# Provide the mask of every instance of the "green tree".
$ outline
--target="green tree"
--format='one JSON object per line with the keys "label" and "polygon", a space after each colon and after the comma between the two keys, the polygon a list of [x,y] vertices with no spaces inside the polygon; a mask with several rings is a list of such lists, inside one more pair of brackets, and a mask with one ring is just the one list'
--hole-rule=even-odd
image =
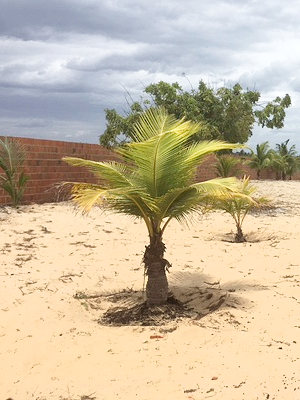
{"label": "green tree", "polygon": [[194,179],[198,165],[206,156],[216,151],[235,148],[239,145],[230,144],[220,141],[206,141],[189,145],[190,139],[199,129],[199,124],[188,121],[178,120],[161,109],[149,109],[135,124],[131,133],[132,142],[118,149],[117,153],[122,156],[125,163],[111,162],[97,162],[69,157],[65,157],[64,161],[74,166],[87,167],[102,183],[97,184],[77,183],[72,183],[72,199],[86,213],[95,205],[99,205],[119,213],[123,213],[142,219],[146,224],[149,236],[149,244],[146,248],[143,259],[147,276],[146,294],[148,306],[166,303],[168,294],[168,284],[166,274],[166,270],[171,264],[164,258],[165,248],[163,241],[163,235],[170,221],[175,218],[180,222],[186,219],[193,212],[200,209],[202,200],[207,193],[215,196],[222,195],[235,187],[236,178],[218,178],[195,184]]}
{"label": "green tree", "polygon": [[147,86],[144,90],[144,95],[139,102],[133,102],[124,116],[120,115],[115,109],[105,109],[107,125],[104,134],[100,136],[100,144],[109,147],[115,147],[131,140],[130,134],[133,125],[145,110],[151,107],[163,107],[171,114],[175,115],[179,119],[183,117],[194,122],[200,122],[198,130],[191,140],[208,140],[217,139],[235,143],[245,143],[252,134],[252,130],[255,123],[270,128],[282,128],[285,116],[285,110],[292,103],[288,94],[282,98],[278,97],[264,106],[259,103],[260,93],[256,91],[244,90],[238,83],[231,88],[223,87],[215,90],[207,86],[204,82],[200,81],[197,90],[186,91],[177,83],[169,84],[163,81]]}
{"label": "green tree", "polygon": [[26,184],[28,177],[24,174],[23,167],[25,159],[26,154],[24,148],[17,140],[9,138],[4,138],[4,140],[0,140],[0,172],[1,168],[4,174],[0,175],[0,187],[6,191],[9,195],[11,199],[13,206],[17,206],[22,200]]}
{"label": "green tree", "polygon": [[265,169],[271,165],[271,161],[273,153],[269,146],[268,142],[265,142],[261,144],[257,144],[256,149],[256,154],[252,149],[251,152],[251,158],[248,163],[249,164],[251,168],[256,169],[257,173],[257,179],[260,179],[261,171]]}

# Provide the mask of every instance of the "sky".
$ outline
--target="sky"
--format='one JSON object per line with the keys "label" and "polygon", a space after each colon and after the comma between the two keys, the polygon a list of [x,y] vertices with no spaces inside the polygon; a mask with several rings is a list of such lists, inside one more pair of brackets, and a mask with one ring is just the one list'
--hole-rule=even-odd
{"label": "sky", "polygon": [[146,85],[163,80],[170,83],[178,82],[186,89],[196,87],[200,79],[215,88],[225,86],[231,87],[238,81],[243,87],[260,91],[263,102],[288,93],[291,97],[292,105],[287,111],[284,129],[276,130],[256,127],[249,142],[250,147],[268,140],[272,146],[288,139],[300,152],[300,136],[298,130],[300,123],[300,2],[296,0],[285,2],[281,0],[150,0],[0,0],[0,135],[4,135],[92,143],[99,143],[99,137],[105,130],[105,108],[115,108],[122,113],[126,110],[126,91],[134,101],[139,99]]}

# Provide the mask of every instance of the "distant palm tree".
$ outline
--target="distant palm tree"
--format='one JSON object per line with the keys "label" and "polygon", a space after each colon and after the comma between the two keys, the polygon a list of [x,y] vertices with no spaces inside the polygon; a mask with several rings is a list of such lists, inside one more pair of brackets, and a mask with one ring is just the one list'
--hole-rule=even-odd
{"label": "distant palm tree", "polygon": [[276,174],[276,178],[277,180],[281,179],[285,179],[285,176],[289,167],[286,157],[279,153],[274,150],[271,151],[270,163],[270,167]]}
{"label": "distant palm tree", "polygon": [[272,163],[280,178],[284,180],[289,176],[291,180],[292,175],[299,167],[299,162],[297,157],[297,153],[295,145],[292,145],[289,149],[288,147],[289,139],[280,144],[276,144],[276,152],[273,156]]}
{"label": "distant palm tree", "polygon": [[166,248],[162,240],[166,228],[172,219],[176,219],[180,222],[188,218],[191,213],[200,209],[203,198],[208,193],[215,196],[222,195],[235,188],[236,182],[235,178],[218,178],[199,183],[194,183],[197,167],[204,157],[216,151],[236,148],[241,146],[218,141],[207,141],[191,144],[190,139],[199,129],[199,125],[182,119],[178,120],[161,109],[149,109],[134,126],[132,134],[132,141],[116,151],[123,157],[125,163],[111,162],[97,162],[69,157],[65,157],[64,161],[74,166],[87,167],[99,180],[100,184],[78,183],[72,183],[72,197],[74,202],[82,208],[83,212],[88,212],[94,205],[101,205],[105,208],[142,219],[146,224],[150,241],[144,252],[143,260],[147,276],[146,295],[148,305],[152,306],[166,303],[168,295],[168,285],[166,271],[171,264],[163,257]]}
{"label": "distant palm tree", "polygon": [[271,152],[268,142],[265,142],[261,144],[257,144],[256,149],[256,154],[252,149],[251,152],[251,158],[249,162],[247,163],[249,164],[251,168],[256,169],[257,173],[257,179],[260,179],[261,173],[262,170],[270,166]]}
{"label": "distant palm tree", "polygon": [[299,156],[298,156],[291,158],[288,163],[288,166],[286,171],[287,175],[289,178],[289,180],[291,180],[293,175],[298,171],[300,170],[300,160]]}
{"label": "distant palm tree", "polygon": [[0,173],[3,169],[4,174],[0,175],[0,187],[7,192],[11,199],[13,206],[17,206],[21,201],[24,193],[25,187],[28,177],[24,174],[23,170],[23,166],[25,159],[25,151],[23,146],[15,139],[8,138],[4,138],[4,140],[0,140]]}
{"label": "distant palm tree", "polygon": [[226,177],[235,176],[241,172],[241,169],[239,168],[239,164],[241,164],[241,159],[237,158],[233,156],[225,155],[220,155],[222,156],[218,156],[218,158],[217,162],[215,166],[217,174],[217,176],[222,177]]}

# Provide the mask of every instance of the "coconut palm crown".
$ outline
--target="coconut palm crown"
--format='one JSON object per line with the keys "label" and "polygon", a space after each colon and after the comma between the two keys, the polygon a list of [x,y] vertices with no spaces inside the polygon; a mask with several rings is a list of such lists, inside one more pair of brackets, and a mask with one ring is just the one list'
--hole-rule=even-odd
{"label": "coconut palm crown", "polygon": [[209,154],[219,150],[238,148],[242,146],[219,141],[205,141],[197,143],[191,143],[191,138],[199,129],[199,124],[183,120],[176,120],[174,116],[168,114],[162,109],[149,109],[135,125],[132,134],[132,141],[116,151],[125,162],[98,162],[65,156],[63,160],[74,166],[87,167],[99,180],[100,184],[80,183],[72,183],[72,199],[84,212],[88,212],[94,205],[100,205],[104,208],[143,219],[147,227],[150,240],[149,244],[146,248],[143,259],[147,276],[146,294],[148,306],[163,304],[167,301],[168,293],[168,284],[166,276],[166,271],[171,264],[164,258],[165,248],[162,238],[164,232],[170,221],[174,218],[180,221],[185,220],[191,213],[200,209],[202,200],[208,193],[213,196],[222,195],[229,190],[234,190],[236,178],[218,178],[199,183],[195,183],[194,179],[198,165]]}
{"label": "coconut palm crown", "polygon": [[260,179],[261,173],[262,170],[270,166],[271,163],[272,151],[270,150],[268,142],[263,142],[265,143],[257,144],[256,149],[256,154],[252,149],[251,152],[251,160],[249,160],[249,164],[251,168],[256,169],[257,173],[257,179]]}

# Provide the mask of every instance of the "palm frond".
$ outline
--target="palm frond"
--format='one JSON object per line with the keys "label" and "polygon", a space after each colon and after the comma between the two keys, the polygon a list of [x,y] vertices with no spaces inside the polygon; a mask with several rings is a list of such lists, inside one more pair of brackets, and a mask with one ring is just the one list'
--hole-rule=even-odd
{"label": "palm frond", "polygon": [[161,220],[165,218],[175,218],[179,220],[185,219],[192,213],[203,209],[209,200],[222,197],[223,196],[232,196],[237,194],[239,181],[235,178],[216,178],[209,181],[193,184],[189,186],[181,188],[177,188],[170,191],[158,200],[158,207],[160,211],[159,216]]}
{"label": "palm frond", "polygon": [[93,206],[103,204],[105,198],[108,194],[109,190],[107,188],[94,184],[85,183],[77,182],[66,182],[63,184],[72,186],[71,191],[71,197],[74,203],[79,206],[82,210],[83,214],[88,213]]}
{"label": "palm frond", "polygon": [[242,146],[219,141],[207,141],[190,145],[190,137],[199,130],[199,125],[189,121],[177,120],[161,109],[157,110],[149,109],[135,126],[133,134],[134,141],[121,147],[118,152],[128,164],[95,162],[71,157],[63,158],[70,164],[82,167],[86,167],[102,182],[98,185],[78,184],[73,185],[73,200],[87,212],[93,205],[100,204],[114,211],[145,219],[150,236],[155,232],[160,235],[170,219],[175,218],[181,221],[185,220],[191,213],[200,209],[208,196],[220,196],[226,193],[235,191],[236,178],[221,178],[199,183],[193,183],[195,172],[199,164],[205,156],[219,150],[238,148]]}
{"label": "palm frond", "polygon": [[5,138],[4,140],[0,140],[0,170],[3,169],[4,175],[0,175],[0,187],[6,191],[9,195],[11,197],[12,203],[15,206],[19,204],[22,198],[24,193],[25,187],[28,177],[24,174],[23,170],[23,166],[25,159],[25,151],[24,147],[18,140],[10,138]]}
{"label": "palm frond", "polygon": [[240,173],[241,169],[237,166],[241,163],[241,160],[235,157],[231,156],[218,156],[217,163],[215,164],[215,168],[218,176],[221,177],[228,177],[233,176],[239,173]]}
{"label": "palm frond", "polygon": [[80,167],[84,167],[91,171],[100,181],[103,180],[110,187],[124,187],[131,186],[131,182],[128,178],[129,174],[129,167],[124,164],[115,162],[99,162],[72,157],[64,157],[63,160],[64,161],[71,165]]}
{"label": "palm frond", "polygon": [[233,196],[225,194],[220,196],[217,196],[210,198],[210,207],[213,209],[218,209],[223,210],[233,215],[239,215],[248,211],[255,208],[259,208],[266,205],[270,202],[267,198],[263,197],[255,196],[256,191],[257,191],[256,187],[250,184],[250,177],[244,177],[240,182],[239,180],[236,188],[237,192]]}
{"label": "palm frond", "polygon": [[237,178],[233,177],[229,177],[227,178],[216,178],[202,182],[196,183],[190,186],[195,188],[200,194],[206,195],[217,196],[215,197],[226,195],[235,194],[238,192],[238,188],[239,182]]}
{"label": "palm frond", "polygon": [[[135,142],[143,142],[148,140],[152,138],[167,132],[174,132],[178,135],[181,131],[182,134],[189,137],[199,131],[201,125],[197,123],[192,123],[189,121],[187,121],[183,118],[179,120],[173,115],[168,114],[164,108],[151,108],[142,114],[138,122],[136,122],[133,128],[132,137]],[[193,129],[191,131],[191,125],[193,125]]]}
{"label": "palm frond", "polygon": [[7,176],[10,176],[15,173],[19,171],[22,167],[24,163],[25,157],[25,153],[24,146],[19,142],[15,139],[8,138],[4,138],[4,140],[0,140],[0,168],[4,171]]}
{"label": "palm frond", "polygon": [[[188,146],[189,139],[193,134],[199,130],[199,125],[181,120],[177,121],[172,116],[160,116],[161,125],[157,124],[157,121],[152,122],[152,119],[156,117],[156,113],[151,112],[146,114],[145,118],[139,126],[139,134],[136,141],[123,147],[119,152],[126,160],[134,164],[137,168],[140,181],[144,183],[147,190],[153,197],[160,197],[174,187],[180,187],[188,184],[191,180],[195,172],[196,167],[205,156],[215,151],[240,147],[240,145],[217,141],[199,143],[193,146]],[[150,127],[148,132],[147,128],[148,123]]]}

